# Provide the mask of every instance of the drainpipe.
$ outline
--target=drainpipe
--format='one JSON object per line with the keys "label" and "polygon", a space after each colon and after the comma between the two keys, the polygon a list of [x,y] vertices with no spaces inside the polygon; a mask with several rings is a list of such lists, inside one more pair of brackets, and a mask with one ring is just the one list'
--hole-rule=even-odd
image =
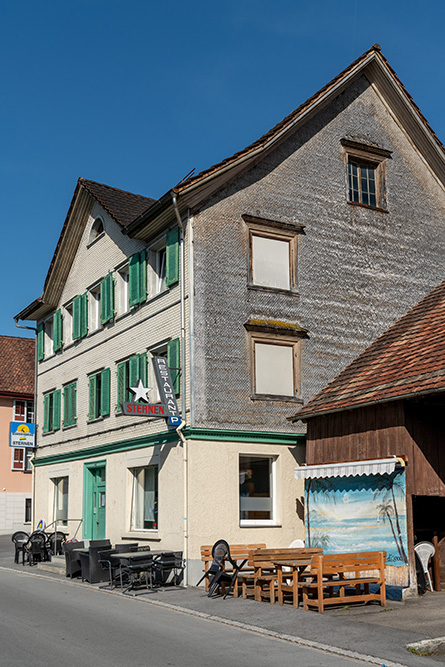
{"label": "drainpipe", "polygon": [[[37,349],[38,345],[37,338],[37,328],[18,324],[18,318],[14,318],[15,327],[23,329],[31,330],[35,332],[35,353],[34,376],[34,413],[35,435],[35,448],[37,445],[37,362]],[[35,523],[35,474],[34,467],[33,465],[32,474],[32,526],[34,531]]]}
{"label": "drainpipe", "polygon": [[[181,349],[181,412],[182,418],[181,425],[175,430],[183,443],[183,466],[184,488],[184,528],[183,532],[184,544],[183,554],[186,566],[188,562],[188,540],[189,536],[188,531],[188,444],[182,430],[186,424],[186,398],[185,391],[186,387],[185,366],[186,357],[185,350],[185,282],[184,259],[184,226],[179,212],[176,194],[171,190],[172,203],[180,232],[180,299]],[[184,585],[188,586],[188,568],[185,568]]]}

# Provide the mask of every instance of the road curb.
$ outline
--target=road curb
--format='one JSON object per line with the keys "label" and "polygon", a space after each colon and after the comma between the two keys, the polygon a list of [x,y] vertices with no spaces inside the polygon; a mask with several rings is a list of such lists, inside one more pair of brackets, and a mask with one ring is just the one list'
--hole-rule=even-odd
{"label": "road curb", "polygon": [[[381,667],[408,667],[404,664],[388,661],[382,662],[382,658],[378,658],[374,656],[363,654],[295,636],[273,631],[268,629],[213,615],[177,605],[147,598],[144,599],[140,596],[126,596],[126,598],[149,604],[206,620],[230,626],[245,631],[298,645],[331,654],[352,659]],[[85,584],[70,580],[57,578],[35,572],[20,571],[16,569],[0,566],[0,570],[12,572],[27,576],[32,576],[47,580],[86,589]],[[89,590],[122,597],[122,593],[113,590],[101,589],[93,585],[87,584]]]}

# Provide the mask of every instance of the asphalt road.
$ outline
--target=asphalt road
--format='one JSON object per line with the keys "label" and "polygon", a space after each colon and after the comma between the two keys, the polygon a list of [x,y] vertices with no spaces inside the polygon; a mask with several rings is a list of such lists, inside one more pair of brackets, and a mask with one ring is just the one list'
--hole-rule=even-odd
{"label": "asphalt road", "polygon": [[280,667],[338,667],[360,665],[364,663],[312,649],[306,648],[145,603],[138,599],[106,594],[102,591],[68,585],[60,581],[23,575],[18,572],[0,570],[0,667],[14,667],[28,664],[34,667],[57,667],[68,664],[84,667],[227,667],[233,665],[248,667],[268,667],[279,662]]}

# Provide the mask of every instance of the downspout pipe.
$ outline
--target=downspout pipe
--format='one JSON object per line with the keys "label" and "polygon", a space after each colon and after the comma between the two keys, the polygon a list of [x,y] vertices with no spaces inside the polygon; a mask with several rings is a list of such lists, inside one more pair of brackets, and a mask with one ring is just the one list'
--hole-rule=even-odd
{"label": "downspout pipe", "polygon": [[[184,250],[184,228],[178,205],[176,193],[170,191],[172,202],[180,234],[180,321],[181,331],[180,335],[181,343],[181,412],[182,419],[181,424],[176,430],[183,445],[183,465],[184,487],[184,528],[183,533],[184,543],[184,547],[183,551],[185,563],[188,563],[189,550],[188,545],[189,536],[188,531],[188,444],[182,430],[186,424],[186,382],[185,363],[186,359],[185,340],[185,273]],[[184,585],[188,586],[188,567],[185,568]]]}
{"label": "downspout pipe", "polygon": [[[18,323],[18,318],[14,318],[15,327],[19,328],[34,331],[35,333],[35,352],[34,375],[34,422],[37,427],[37,350],[38,345],[37,338],[37,328],[35,327],[20,325]],[[32,526],[34,531],[35,525],[35,475],[34,466],[33,465],[32,478]],[[35,448],[37,445],[37,428],[35,430]]]}

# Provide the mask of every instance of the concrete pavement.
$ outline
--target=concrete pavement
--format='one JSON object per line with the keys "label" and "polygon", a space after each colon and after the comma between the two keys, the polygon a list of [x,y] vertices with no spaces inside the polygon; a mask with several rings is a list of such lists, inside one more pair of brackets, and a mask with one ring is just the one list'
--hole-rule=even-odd
{"label": "concrete pavement", "polygon": [[[377,605],[356,606],[352,605],[347,608],[330,609],[323,615],[291,607],[231,598],[225,600],[220,597],[209,599],[203,589],[166,587],[152,592],[141,591],[133,600],[136,605],[141,602],[172,608],[179,612],[238,627],[250,632],[267,635],[305,646],[314,646],[334,654],[359,658],[365,662],[381,666],[404,665],[408,667],[426,667],[438,662],[445,663],[445,655],[427,657],[414,654],[406,650],[406,644],[445,636],[445,593],[428,593],[421,597],[403,602],[389,601],[386,610]],[[0,536],[0,567],[15,570],[24,576],[34,576],[57,579],[66,586],[74,586],[97,590],[98,594],[122,596],[119,591],[108,592],[76,580],[72,581],[52,573],[40,573],[36,567],[17,565],[13,564],[13,545]]]}

